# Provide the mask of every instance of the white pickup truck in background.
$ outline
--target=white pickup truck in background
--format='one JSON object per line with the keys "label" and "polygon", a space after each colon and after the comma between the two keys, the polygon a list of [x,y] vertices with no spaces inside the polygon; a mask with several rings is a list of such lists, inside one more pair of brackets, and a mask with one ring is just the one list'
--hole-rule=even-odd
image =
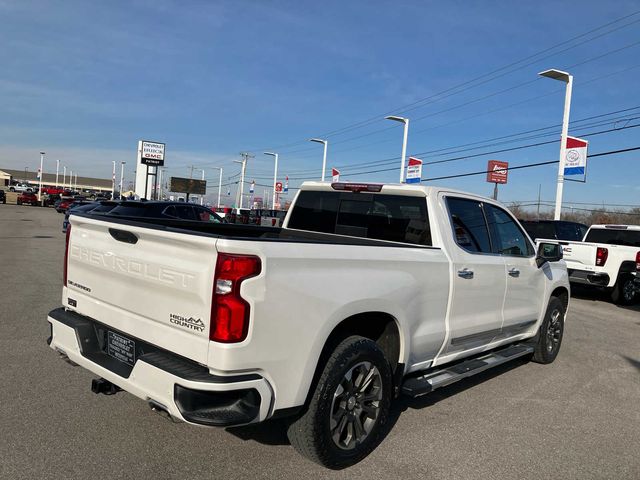
{"label": "white pickup truck in background", "polygon": [[640,271],[640,226],[626,225],[593,225],[588,230],[582,242],[561,242],[570,280],[572,283],[605,289],[610,292],[612,301],[618,304],[628,305],[636,302],[640,296],[640,290],[634,276]]}
{"label": "white pickup truck in background", "polygon": [[482,197],[443,188],[395,185],[308,182],[302,185],[281,228],[220,224],[102,214],[72,214],[67,235],[62,306],[49,314],[51,348],[100,377],[91,384],[94,393],[115,393],[122,389],[147,401],[153,409],[194,425],[233,426],[288,416],[288,437],[301,454],[329,468],[344,468],[366,457],[384,438],[391,401],[398,395],[419,396],[518,357],[528,356],[538,363],[552,363],[559,351],[569,299],[569,281],[558,243],[541,243],[537,250],[520,225],[503,205]]}

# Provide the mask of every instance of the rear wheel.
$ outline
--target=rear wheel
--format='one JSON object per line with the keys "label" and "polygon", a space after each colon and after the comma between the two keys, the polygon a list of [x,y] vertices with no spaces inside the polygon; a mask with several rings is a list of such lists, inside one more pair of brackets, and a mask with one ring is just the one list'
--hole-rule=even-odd
{"label": "rear wheel", "polygon": [[325,365],[311,398],[308,408],[304,414],[291,423],[288,429],[288,436],[293,447],[304,456],[315,462],[332,469],[344,468],[360,461],[373,451],[382,440],[384,436],[392,395],[392,378],[390,365],[383,352],[374,341],[358,336],[350,336],[338,345]]}
{"label": "rear wheel", "polygon": [[635,303],[638,299],[638,293],[634,283],[634,279],[632,275],[623,275],[625,274],[619,276],[615,284],[611,293],[611,299],[615,304],[622,305],[630,305]]}
{"label": "rear wheel", "polygon": [[556,297],[551,297],[543,322],[541,326],[536,340],[534,354],[532,360],[537,363],[546,364],[552,363],[558,355],[562,341],[564,330],[565,307],[561,300]]}

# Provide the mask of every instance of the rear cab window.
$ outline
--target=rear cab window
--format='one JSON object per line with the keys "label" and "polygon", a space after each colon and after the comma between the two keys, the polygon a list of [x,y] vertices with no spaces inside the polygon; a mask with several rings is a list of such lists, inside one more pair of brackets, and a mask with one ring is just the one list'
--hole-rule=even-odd
{"label": "rear cab window", "polygon": [[584,241],[588,243],[599,243],[624,246],[640,247],[640,230],[629,230],[618,228],[591,228],[588,232]]}
{"label": "rear cab window", "polygon": [[363,193],[316,191],[302,191],[298,196],[288,223],[288,228],[317,232],[343,235],[412,244],[431,246],[432,242],[428,215],[426,197],[418,196],[393,195],[378,193]]}

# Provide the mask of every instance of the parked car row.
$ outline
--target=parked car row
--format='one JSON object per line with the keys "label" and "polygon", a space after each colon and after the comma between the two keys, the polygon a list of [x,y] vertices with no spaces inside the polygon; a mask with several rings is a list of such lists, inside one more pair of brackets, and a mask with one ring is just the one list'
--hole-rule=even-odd
{"label": "parked car row", "polygon": [[285,217],[287,212],[283,210],[265,209],[250,209],[222,208],[218,209],[212,208],[212,210],[222,216],[228,223],[250,225],[258,225],[263,226],[278,227],[282,226]]}

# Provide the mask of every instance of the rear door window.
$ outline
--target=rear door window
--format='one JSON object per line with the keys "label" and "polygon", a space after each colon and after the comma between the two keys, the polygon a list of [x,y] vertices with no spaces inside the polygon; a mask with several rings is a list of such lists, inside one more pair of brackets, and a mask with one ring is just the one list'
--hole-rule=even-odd
{"label": "rear door window", "polygon": [[446,201],[448,207],[455,240],[460,247],[472,253],[492,253],[491,245],[487,223],[485,219],[482,207],[482,203],[475,200],[451,197],[447,197]]}
{"label": "rear door window", "polygon": [[300,193],[293,208],[288,224],[289,228],[319,232],[406,243],[425,245],[432,244],[426,201],[425,197],[359,193],[305,191]]}

